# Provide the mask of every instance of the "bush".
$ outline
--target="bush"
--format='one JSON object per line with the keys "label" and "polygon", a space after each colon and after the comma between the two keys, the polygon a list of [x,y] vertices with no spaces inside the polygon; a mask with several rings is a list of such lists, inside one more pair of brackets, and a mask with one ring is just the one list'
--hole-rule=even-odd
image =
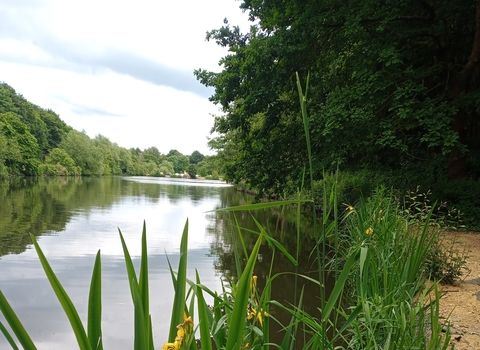
{"label": "bush", "polygon": [[453,239],[450,246],[446,241],[440,241],[433,245],[431,249],[427,252],[425,264],[425,274],[432,280],[439,281],[444,284],[450,285],[454,284],[460,280],[466,268],[466,258],[465,251],[460,251],[455,248],[455,239]]}

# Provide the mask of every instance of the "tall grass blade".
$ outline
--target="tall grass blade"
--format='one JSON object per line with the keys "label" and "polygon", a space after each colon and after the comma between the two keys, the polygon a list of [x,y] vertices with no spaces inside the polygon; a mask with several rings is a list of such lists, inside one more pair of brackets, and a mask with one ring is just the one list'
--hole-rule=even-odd
{"label": "tall grass blade", "polygon": [[74,306],[63,287],[57,278],[41,249],[34,236],[30,234],[34,246],[42,266],[49,281],[59,301],[63,308],[65,313],[69,320],[77,340],[80,350],[91,350],[90,343],[84,328],[76,310]]}
{"label": "tall grass blade", "polygon": [[[281,344],[281,350],[293,350],[295,343],[295,337],[297,333],[298,329],[298,322],[296,322],[296,311],[295,311],[291,318],[289,325],[285,327],[286,332]],[[300,310],[302,309],[304,293],[304,288],[303,286],[300,294],[298,304],[295,308],[295,310]]]}
{"label": "tall grass blade", "polygon": [[306,107],[307,103],[308,88],[309,84],[310,74],[307,75],[307,79],[305,91],[304,95],[299,76],[297,71],[296,75],[297,87],[298,91],[301,110],[303,123],[304,123],[304,129],[306,140],[308,156],[309,164],[310,181],[313,185],[313,163],[312,159],[311,146],[309,129],[308,120],[308,116]]}
{"label": "tall grass blade", "polygon": [[90,287],[88,307],[88,317],[87,330],[91,348],[94,350],[103,350],[101,319],[102,315],[101,286],[101,264],[100,249],[97,253],[93,270]]}
{"label": "tall grass blade", "polygon": [[362,305],[360,303],[354,310],[348,317],[348,319],[346,314],[342,313],[341,314],[345,316],[347,319],[342,325],[342,326],[335,335],[332,339],[333,343],[338,337],[342,337],[344,332],[349,328],[352,323],[356,320],[357,316],[361,313],[362,309]]}
{"label": "tall grass blade", "polygon": [[217,211],[225,211],[229,212],[240,211],[250,211],[264,209],[286,205],[302,203],[313,203],[313,200],[305,199],[295,199],[291,200],[279,201],[252,204],[248,204],[244,205],[225,208],[214,210]]}
{"label": "tall grass blade", "polygon": [[[238,234],[237,236],[233,236],[234,242],[234,246],[235,248],[235,243],[238,239],[240,241],[243,251],[245,259],[247,259],[248,255],[245,243],[243,237],[241,229],[237,219],[236,215],[234,215],[235,223],[235,227]],[[236,270],[239,279],[242,273],[242,268],[240,260],[239,254],[234,251],[234,255]]]}
{"label": "tall grass blade", "polygon": [[216,344],[218,349],[226,343],[226,333],[222,320],[223,316],[222,311],[222,300],[217,296],[214,300],[214,324],[211,326],[218,326],[212,329],[212,335]]}
{"label": "tall grass blade", "polygon": [[[25,329],[15,313],[6,299],[3,293],[0,290],[0,308],[6,320],[22,346],[26,350],[37,350],[33,342]],[[8,340],[10,344],[15,344],[12,338],[4,326],[2,324],[2,332]]]}
{"label": "tall grass blade", "polygon": [[142,243],[141,262],[139,278],[139,292],[143,306],[143,311],[145,319],[145,322],[148,326],[150,317],[149,306],[149,289],[148,266],[148,256],[146,234],[146,225],[144,220],[142,234],[142,240],[141,238]]}
{"label": "tall grass blade", "polygon": [[134,350],[149,350],[149,346],[148,324],[148,320],[146,323],[146,319],[144,313],[143,303],[140,294],[139,288],[137,284],[132,279],[131,284],[133,291],[134,317]]}
{"label": "tall grass blade", "polygon": [[322,320],[327,321],[335,305],[341,296],[343,292],[346,281],[349,276],[351,268],[353,267],[356,262],[358,258],[358,253],[353,253],[349,257],[336,281],[335,285],[322,311]]}
{"label": "tall grass blade", "polygon": [[134,300],[134,287],[135,285],[138,289],[138,283],[136,274],[132,260],[128,250],[128,248],[123,237],[123,235],[120,229],[118,229],[120,238],[121,240],[123,250],[127,273],[131,294],[132,300]]}
{"label": "tall grass blade", "polygon": [[[145,303],[148,304],[148,300],[144,300],[142,294],[141,287],[138,281],[134,266],[122,233],[119,228],[119,233],[122,245],[131,294],[134,307],[134,350],[140,350],[149,349],[151,334],[149,315],[145,315]],[[142,237],[142,254],[141,263],[144,270],[143,275],[143,293],[145,293],[148,299],[148,266],[146,262],[148,257],[146,247],[146,237],[145,222]]]}
{"label": "tall grass blade", "polygon": [[272,248],[276,248],[280,250],[284,255],[294,266],[298,266],[298,262],[297,261],[286,249],[282,244],[273,238],[268,235],[266,231],[260,223],[252,216],[253,220],[257,227],[263,235],[265,239],[269,244]]}
{"label": "tall grass blade", "polygon": [[148,320],[147,328],[148,326],[147,333],[149,345],[149,349],[153,350],[155,349],[154,344],[153,335],[152,324],[151,315],[149,315]]}
{"label": "tall grass blade", "polygon": [[212,350],[212,346],[210,336],[210,332],[209,328],[213,320],[211,312],[209,311],[203,295],[202,289],[199,287],[200,283],[200,279],[197,269],[196,272],[196,282],[197,284],[195,293],[197,297],[198,317],[198,321],[200,329],[201,350]]}
{"label": "tall grass blade", "polygon": [[12,348],[14,350],[18,350],[18,348],[14,340],[7,330],[4,325],[0,322],[0,330],[4,335],[8,342]]}
{"label": "tall grass blade", "polygon": [[175,287],[175,293],[169,333],[169,341],[174,342],[177,332],[177,325],[184,323],[184,318],[186,295],[186,285],[187,281],[186,274],[187,270],[188,248],[188,219],[186,220],[181,240],[180,249],[180,256]]}
{"label": "tall grass blade", "polygon": [[237,286],[236,295],[235,299],[229,327],[230,331],[227,338],[226,349],[233,350],[239,350],[241,347],[243,334],[246,324],[245,320],[250,291],[250,285],[255,264],[262,240],[262,235],[260,235],[251,253],[248,261],[242,274]]}

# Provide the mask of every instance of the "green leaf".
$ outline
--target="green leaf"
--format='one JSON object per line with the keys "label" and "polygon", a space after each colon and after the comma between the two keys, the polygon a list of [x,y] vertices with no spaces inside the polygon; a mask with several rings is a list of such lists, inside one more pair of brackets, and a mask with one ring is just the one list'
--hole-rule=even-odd
{"label": "green leaf", "polygon": [[175,287],[175,293],[169,335],[169,342],[173,342],[177,333],[177,325],[184,323],[184,318],[186,294],[186,288],[187,278],[186,278],[188,254],[188,219],[186,220],[181,240],[180,249],[180,256]]}
{"label": "green leaf", "polygon": [[134,284],[138,289],[138,285],[137,278],[133,263],[124,239],[120,229],[118,229],[124,253],[124,257],[126,266],[127,274],[131,292],[132,300],[134,299]]}
{"label": "green leaf", "polygon": [[225,208],[214,210],[217,211],[225,211],[229,212],[236,211],[245,211],[265,209],[274,207],[278,207],[284,205],[296,204],[301,203],[313,203],[313,201],[308,199],[296,199],[294,200],[279,201],[251,204],[244,205],[238,206]]}
{"label": "green leaf", "polygon": [[197,297],[198,315],[199,318],[198,321],[200,329],[200,334],[201,350],[212,350],[212,347],[210,335],[210,326],[212,323],[212,316],[210,312],[203,296],[202,288],[199,287],[200,283],[200,279],[197,269],[196,272],[196,281],[197,285],[195,289],[195,293]]}
{"label": "green leaf", "polygon": [[18,348],[14,340],[7,330],[4,325],[0,322],[0,329],[9,343],[13,350],[18,350]]}
{"label": "green leaf", "polygon": [[90,287],[88,309],[88,319],[87,330],[91,348],[99,350],[103,349],[101,321],[102,311],[101,290],[101,264],[100,249],[97,253],[93,270]]}
{"label": "green leaf", "polygon": [[[298,324],[297,319],[295,314],[293,314],[290,320],[290,321],[289,325],[285,326],[285,330],[286,330],[284,337],[281,344],[281,349],[284,350],[293,350],[295,343],[295,334],[297,334]],[[300,294],[298,304],[295,309],[297,310],[301,310],[302,308],[304,292],[304,286],[303,286]]]}
{"label": "green leaf", "polygon": [[[15,313],[6,299],[3,293],[0,290],[0,308],[6,320],[22,346],[26,350],[36,350],[36,348],[30,337]],[[9,334],[2,324],[2,332],[6,337],[9,342],[13,341],[12,337]]]}
{"label": "green leaf", "polygon": [[146,225],[144,220],[142,234],[142,244],[141,263],[139,281],[139,292],[142,302],[144,315],[146,319],[145,320],[146,324],[148,324],[150,315],[149,308],[149,289],[148,266],[148,255],[146,237]]}
{"label": "green leaf", "polygon": [[230,331],[228,334],[226,349],[239,350],[242,344],[243,334],[245,327],[245,323],[246,313],[250,291],[250,285],[253,271],[262,240],[262,235],[260,235],[254,247],[237,286],[235,299],[232,314],[229,325],[229,329],[235,331]]}
{"label": "green leaf", "polygon": [[133,292],[134,314],[134,350],[148,350],[149,341],[148,326],[144,313],[143,303],[140,294],[139,289],[137,284],[132,279],[131,286],[133,286]]}
{"label": "green leaf", "polygon": [[273,238],[269,236],[265,230],[257,220],[252,216],[253,219],[256,225],[262,233],[264,236],[265,240],[269,243],[272,248],[275,247],[281,251],[289,260],[294,266],[298,266],[298,262],[297,261],[286,249],[282,244]]}
{"label": "green leaf", "polygon": [[36,240],[34,236],[30,234],[34,246],[46,275],[54,291],[68,318],[76,337],[80,350],[91,350],[90,343],[84,328],[76,310],[74,306],[63,287],[57,278],[47,260]]}
{"label": "green leaf", "polygon": [[338,300],[343,292],[345,283],[350,273],[351,269],[357,260],[358,256],[357,252],[351,254],[349,258],[345,264],[338,278],[325,306],[322,311],[322,323],[329,319],[330,314]]}
{"label": "green leaf", "polygon": [[[148,333],[150,331],[148,315],[145,317],[144,307],[144,303],[135,271],[133,263],[126,244],[120,229],[119,228],[119,233],[124,253],[124,256],[129,283],[132,299],[134,306],[134,350],[141,350],[148,349],[149,341],[151,337]],[[142,234],[142,263],[144,263],[144,259],[147,259],[147,256],[143,257],[144,249],[143,245],[144,241]],[[147,289],[146,293],[148,294],[148,275],[144,277],[144,284],[147,283]],[[146,254],[146,246],[145,248],[145,256]],[[144,234],[145,230],[145,224],[144,227]]]}

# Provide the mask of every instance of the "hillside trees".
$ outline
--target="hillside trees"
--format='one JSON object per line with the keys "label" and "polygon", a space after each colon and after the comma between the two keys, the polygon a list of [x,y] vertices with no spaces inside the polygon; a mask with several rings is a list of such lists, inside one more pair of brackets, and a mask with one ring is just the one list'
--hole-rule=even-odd
{"label": "hillside trees", "polygon": [[[111,141],[103,135],[98,135],[92,139],[84,132],[77,131],[65,124],[55,112],[41,108],[31,103],[5,83],[0,83],[0,180],[12,175],[18,175],[29,176],[33,175],[62,176],[83,175],[87,176],[116,175],[163,176],[177,172],[181,174],[188,170],[191,177],[195,177],[199,166],[203,163],[205,156],[196,150],[190,155],[185,155],[177,150],[170,150],[167,155],[161,153],[157,147],[150,147],[143,150],[136,148],[126,149]],[[210,164],[206,175],[210,175],[214,169]]]}
{"label": "hillside trees", "polygon": [[38,166],[40,162],[39,155],[39,147],[36,138],[31,134],[28,126],[22,122],[16,113],[8,112],[0,114],[0,136],[3,140],[2,143],[6,145],[6,149],[0,152],[4,164],[13,174],[20,175],[36,175]]}
{"label": "hillside trees", "polygon": [[309,100],[309,119],[316,178],[320,178],[323,169],[346,168],[401,169],[429,167],[432,179],[447,176],[450,180],[480,175],[479,143],[480,81],[480,0],[439,1],[421,0],[408,0],[400,2],[387,2],[375,0],[324,1],[272,0],[244,0],[240,6],[255,21],[248,33],[242,34],[239,29],[228,24],[207,34],[207,38],[228,49],[230,53],[221,59],[223,69],[219,74],[199,69],[194,72],[203,85],[215,87],[215,92],[209,99],[221,107],[223,115],[216,117],[213,131],[220,135],[212,143],[221,153],[230,152],[229,156],[223,158],[227,177],[237,182],[243,181],[261,191],[279,192],[288,184],[301,179],[306,157],[306,151],[296,89],[295,72],[304,80],[310,71]]}
{"label": "hillside trees", "polygon": [[64,149],[56,148],[51,150],[45,160],[45,163],[39,166],[39,173],[43,175],[60,176],[64,176],[81,175],[81,167],[76,166],[75,162],[68,154]]}
{"label": "hillside trees", "polygon": [[0,140],[0,178],[4,178],[10,174],[17,175],[36,175],[38,172],[38,167],[42,162],[44,157],[51,149],[55,148],[69,129],[67,125],[52,111],[43,109],[29,102],[22,96],[16,93],[14,89],[5,83],[0,83]]}
{"label": "hillside trees", "polygon": [[94,175],[95,176],[103,175],[104,169],[103,159],[104,161],[104,155],[99,147],[95,144],[94,140],[91,140],[86,133],[72,130],[63,138],[59,145],[59,148],[63,149],[74,161],[76,165],[80,167],[83,175],[90,176]]}

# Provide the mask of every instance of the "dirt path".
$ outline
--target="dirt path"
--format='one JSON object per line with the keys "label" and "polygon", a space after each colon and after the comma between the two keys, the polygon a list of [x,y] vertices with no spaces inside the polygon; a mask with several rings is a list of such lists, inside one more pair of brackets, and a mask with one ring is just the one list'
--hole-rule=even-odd
{"label": "dirt path", "polygon": [[452,329],[452,341],[455,345],[456,350],[472,349],[476,350],[480,350],[480,233],[450,233],[446,235],[455,236],[457,249],[464,250],[467,256],[467,265],[468,269],[462,277],[462,281],[452,286],[442,286],[443,295],[440,301],[440,315],[445,318],[449,318]]}

